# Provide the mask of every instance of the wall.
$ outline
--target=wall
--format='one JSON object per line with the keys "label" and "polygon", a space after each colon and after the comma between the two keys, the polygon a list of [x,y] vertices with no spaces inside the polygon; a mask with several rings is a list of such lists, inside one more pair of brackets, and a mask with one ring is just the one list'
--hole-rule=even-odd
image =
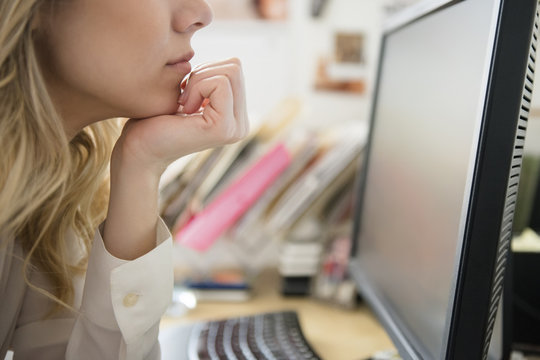
{"label": "wall", "polygon": [[[306,123],[324,124],[327,118],[350,120],[365,120],[368,108],[379,43],[381,7],[378,1],[368,0],[334,0],[329,2],[322,17],[315,19],[310,16],[311,0],[289,0],[289,18],[283,21],[243,20],[224,20],[216,19],[212,25],[201,31],[194,37],[193,44],[196,54],[193,63],[212,61],[233,56],[240,58],[243,62],[248,96],[248,109],[254,123],[258,124],[285,96],[297,96],[303,99],[306,105]],[[312,89],[317,57],[326,52],[331,52],[333,41],[332,34],[334,30],[361,31],[366,34],[366,76],[368,84],[368,92],[363,96],[334,93],[321,93]]]}

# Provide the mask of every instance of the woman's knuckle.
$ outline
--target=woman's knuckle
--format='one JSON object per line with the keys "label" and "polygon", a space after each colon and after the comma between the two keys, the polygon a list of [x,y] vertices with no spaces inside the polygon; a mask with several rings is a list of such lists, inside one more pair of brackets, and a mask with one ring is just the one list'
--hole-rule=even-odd
{"label": "woman's knuckle", "polygon": [[241,67],[241,63],[240,59],[236,57],[233,57],[229,59],[229,62],[239,67]]}
{"label": "woman's knuckle", "polygon": [[218,76],[219,81],[224,85],[226,85],[230,83],[230,82],[228,78],[225,74]]}

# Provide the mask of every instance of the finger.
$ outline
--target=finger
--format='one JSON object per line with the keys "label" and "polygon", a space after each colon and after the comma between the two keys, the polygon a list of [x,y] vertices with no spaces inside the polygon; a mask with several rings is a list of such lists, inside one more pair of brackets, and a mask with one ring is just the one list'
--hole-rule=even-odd
{"label": "finger", "polygon": [[246,136],[249,129],[246,116],[241,119],[237,119],[234,114],[234,108],[232,89],[228,78],[222,75],[218,75],[201,81],[194,85],[193,91],[184,108],[186,114],[192,114],[198,108],[203,110],[199,114],[204,128],[216,134],[222,143],[229,143],[234,142]]}
{"label": "finger", "polygon": [[223,75],[217,75],[212,77],[201,80],[191,85],[189,89],[185,93],[186,95],[183,106],[183,112],[186,114],[192,114],[199,111],[207,98],[209,103],[204,108],[204,112],[211,106],[216,113],[225,117],[227,116],[234,117],[233,92],[229,79]]}
{"label": "finger", "polygon": [[201,73],[196,74],[190,79],[189,83],[184,90],[184,92],[180,99],[179,103],[185,105],[187,99],[192,91],[193,87],[197,86],[198,83],[206,79],[218,76],[225,76],[229,81],[232,91],[233,109],[235,117],[240,119],[245,117],[246,107],[245,91],[243,81],[241,74],[233,65],[224,65],[217,68],[210,68]]}
{"label": "finger", "polygon": [[241,68],[237,63],[222,63],[221,65],[209,66],[191,73],[189,79],[186,83],[184,90],[179,100],[180,104],[185,105],[186,100],[189,95],[191,88],[201,81],[208,78],[216,76],[226,76],[229,80],[232,88],[234,104],[234,115],[239,119],[246,118],[246,107],[245,88],[243,76]]}
{"label": "finger", "polygon": [[[207,99],[204,99],[198,111],[198,112],[202,112],[204,109],[208,104],[210,100],[206,98]],[[180,113],[187,114],[184,110],[184,106],[183,105],[179,105],[176,111],[176,113]]]}
{"label": "finger", "polygon": [[202,71],[209,68],[217,66],[231,64],[235,64],[239,66],[241,66],[240,60],[237,58],[231,58],[225,60],[214,62],[208,62],[200,64],[194,67],[192,71],[183,78],[180,85],[180,90],[184,90],[190,78],[195,72]]}
{"label": "finger", "polygon": [[[203,73],[207,76],[216,73],[213,77],[226,76],[230,83],[232,91],[232,102],[233,106],[232,108],[234,119],[236,122],[238,128],[241,129],[243,134],[247,134],[249,131],[249,123],[247,113],[247,108],[245,98],[245,91],[241,71],[237,68],[232,70],[233,74],[236,70],[238,76],[233,76],[226,72],[224,76],[222,73],[223,69],[209,68]],[[191,79],[191,86],[185,90],[186,99],[188,98],[192,88],[200,81],[200,78],[196,78],[195,80]],[[188,107],[187,111],[197,111],[192,107]],[[206,104],[202,103],[201,107],[204,108]],[[207,99],[211,104],[212,100]],[[198,111],[203,111],[202,109],[198,109]],[[215,108],[219,108],[218,104]]]}
{"label": "finger", "polygon": [[[199,70],[191,72],[188,77],[185,78],[181,85],[185,91],[185,92],[189,92],[189,88],[194,84],[206,78],[212,77],[218,75],[223,75],[227,76],[230,80],[233,87],[239,91],[244,91],[243,78],[241,67],[235,63],[224,63],[222,64],[205,67]],[[181,103],[185,98],[181,98]]]}

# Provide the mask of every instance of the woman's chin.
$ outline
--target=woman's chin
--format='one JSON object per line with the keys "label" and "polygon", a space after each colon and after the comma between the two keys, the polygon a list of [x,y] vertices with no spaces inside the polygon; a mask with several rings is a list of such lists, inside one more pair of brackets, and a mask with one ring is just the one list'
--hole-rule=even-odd
{"label": "woman's chin", "polygon": [[176,114],[179,106],[175,101],[171,101],[173,102],[162,103],[147,107],[142,109],[138,109],[135,111],[129,112],[132,116],[125,116],[131,118],[146,118],[164,115],[169,115]]}

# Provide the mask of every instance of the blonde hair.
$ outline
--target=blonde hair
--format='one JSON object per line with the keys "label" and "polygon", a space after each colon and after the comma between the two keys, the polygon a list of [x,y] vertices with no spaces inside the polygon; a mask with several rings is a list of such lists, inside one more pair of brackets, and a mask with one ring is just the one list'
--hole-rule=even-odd
{"label": "blonde hair", "polygon": [[[24,278],[28,285],[56,302],[58,310],[61,305],[71,308],[73,297],[72,276],[85,270],[88,252],[96,226],[104,219],[108,197],[108,164],[110,153],[119,132],[119,121],[107,120],[88,126],[72,139],[68,139],[61,120],[48,94],[39,66],[33,42],[32,19],[43,0],[2,0],[0,4],[0,224],[0,238],[19,240],[26,255],[24,262]],[[53,287],[53,294],[30,284],[29,270],[34,265],[48,275]],[[68,234],[71,230],[79,241],[85,255],[79,263],[71,264],[68,260],[74,244],[68,244]]]}

